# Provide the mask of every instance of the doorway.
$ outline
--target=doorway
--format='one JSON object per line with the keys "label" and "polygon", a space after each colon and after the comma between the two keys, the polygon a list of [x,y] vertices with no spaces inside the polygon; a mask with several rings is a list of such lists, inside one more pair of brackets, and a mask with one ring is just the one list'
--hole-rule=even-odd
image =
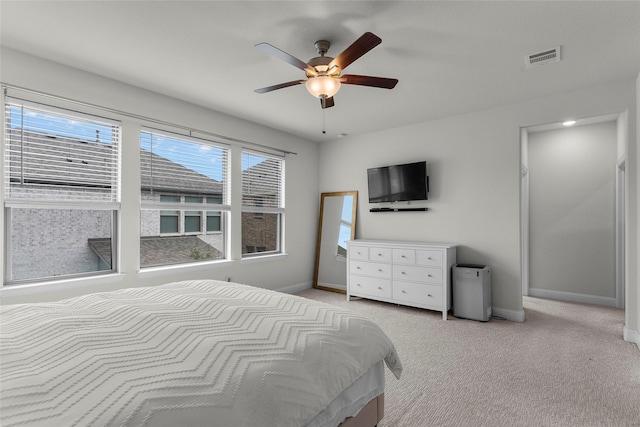
{"label": "doorway", "polygon": [[624,308],[624,242],[625,176],[624,157],[616,160],[620,145],[619,121],[623,115],[582,120],[572,129],[556,125],[535,126],[521,129],[521,227],[522,279],[523,295]]}

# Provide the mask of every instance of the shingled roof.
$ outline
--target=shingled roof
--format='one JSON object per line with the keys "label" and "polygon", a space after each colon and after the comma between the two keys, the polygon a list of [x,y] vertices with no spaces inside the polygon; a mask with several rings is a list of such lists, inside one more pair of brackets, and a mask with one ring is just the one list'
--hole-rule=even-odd
{"label": "shingled roof", "polygon": [[[173,264],[187,263],[205,259],[219,259],[223,256],[222,252],[202,240],[196,236],[152,236],[148,237],[141,237],[140,242],[140,252],[141,256],[140,263],[141,267],[148,267]],[[94,253],[109,265],[111,265],[111,239],[105,238],[88,239],[88,243]]]}
{"label": "shingled roof", "polygon": [[[21,182],[28,185],[54,185],[87,189],[110,190],[113,184],[109,171],[114,162],[114,147],[106,143],[84,140],[27,130],[9,129],[9,171],[11,182]],[[180,193],[208,195],[221,195],[223,188],[223,183],[141,148],[140,153],[141,181],[141,189]]]}

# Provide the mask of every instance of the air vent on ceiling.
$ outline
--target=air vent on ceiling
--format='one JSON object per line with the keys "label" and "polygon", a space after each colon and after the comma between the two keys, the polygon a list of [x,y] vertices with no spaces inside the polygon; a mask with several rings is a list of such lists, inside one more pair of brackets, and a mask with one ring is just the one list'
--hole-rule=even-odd
{"label": "air vent on ceiling", "polygon": [[557,62],[561,60],[560,49],[559,46],[552,49],[549,49],[544,51],[531,54],[525,56],[525,62],[527,68],[531,68],[547,64],[553,62]]}

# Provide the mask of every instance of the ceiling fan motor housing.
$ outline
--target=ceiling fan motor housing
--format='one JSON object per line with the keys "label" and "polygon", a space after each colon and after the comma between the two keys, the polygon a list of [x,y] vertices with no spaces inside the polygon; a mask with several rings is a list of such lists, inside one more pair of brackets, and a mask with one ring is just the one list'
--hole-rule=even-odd
{"label": "ceiling fan motor housing", "polygon": [[[321,56],[310,59],[307,64],[312,67],[316,70],[318,74],[323,75],[337,76],[339,73],[339,67],[334,67],[330,70],[328,66],[334,58],[326,56]],[[315,76],[307,72],[307,77]]]}

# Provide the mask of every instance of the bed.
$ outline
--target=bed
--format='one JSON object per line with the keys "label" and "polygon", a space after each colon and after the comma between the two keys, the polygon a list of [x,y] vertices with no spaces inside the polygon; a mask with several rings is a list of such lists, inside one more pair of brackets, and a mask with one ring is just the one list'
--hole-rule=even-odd
{"label": "bed", "polygon": [[0,424],[5,427],[16,426],[276,426],[374,426],[383,415],[384,365],[399,379],[402,367],[392,342],[377,325],[361,316],[337,307],[296,296],[240,284],[210,280],[176,282],[154,287],[134,288],[83,296],[52,303],[7,305],[1,308],[0,399]]}

